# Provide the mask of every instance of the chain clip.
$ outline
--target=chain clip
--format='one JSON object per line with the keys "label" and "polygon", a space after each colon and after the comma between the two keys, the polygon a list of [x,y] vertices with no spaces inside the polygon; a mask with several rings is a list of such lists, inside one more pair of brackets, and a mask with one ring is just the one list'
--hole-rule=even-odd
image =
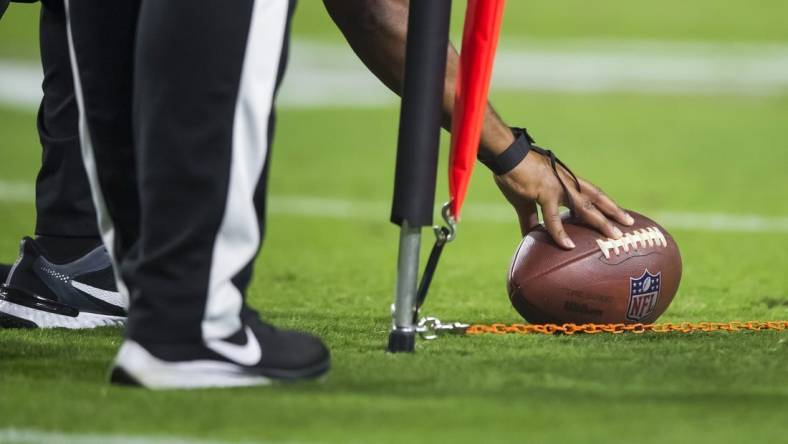
{"label": "chain clip", "polygon": [[426,316],[419,319],[416,330],[424,340],[433,340],[444,334],[449,334],[464,335],[470,324],[458,322],[444,323],[439,318],[428,316]]}

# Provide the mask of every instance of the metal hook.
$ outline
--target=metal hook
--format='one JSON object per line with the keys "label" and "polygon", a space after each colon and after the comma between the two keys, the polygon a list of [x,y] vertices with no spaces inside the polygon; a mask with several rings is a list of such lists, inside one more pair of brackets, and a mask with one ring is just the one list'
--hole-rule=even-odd
{"label": "metal hook", "polygon": [[457,222],[450,212],[450,202],[446,202],[442,207],[441,214],[447,226],[434,225],[433,228],[437,241],[440,245],[450,242],[454,240],[456,236],[456,230]]}

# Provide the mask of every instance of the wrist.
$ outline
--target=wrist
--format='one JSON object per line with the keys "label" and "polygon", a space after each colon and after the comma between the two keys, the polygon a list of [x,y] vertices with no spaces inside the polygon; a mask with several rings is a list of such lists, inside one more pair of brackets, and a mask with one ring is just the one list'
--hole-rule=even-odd
{"label": "wrist", "polygon": [[497,129],[494,134],[485,134],[480,141],[479,152],[481,154],[497,156],[501,154],[515,142],[516,136],[510,128],[503,125],[502,127]]}
{"label": "wrist", "polygon": [[509,131],[511,142],[505,147],[499,151],[484,150],[480,149],[478,155],[478,160],[487,166],[495,175],[500,176],[505,174],[513,169],[525,158],[532,148],[534,141],[524,128],[511,128]]}

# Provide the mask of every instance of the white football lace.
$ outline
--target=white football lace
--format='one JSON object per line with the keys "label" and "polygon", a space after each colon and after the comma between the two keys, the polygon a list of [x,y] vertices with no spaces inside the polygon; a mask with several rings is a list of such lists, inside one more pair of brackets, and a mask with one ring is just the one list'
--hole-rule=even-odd
{"label": "white football lace", "polygon": [[597,239],[597,244],[607,260],[611,257],[611,251],[615,253],[616,257],[620,255],[622,249],[624,253],[628,253],[632,249],[636,251],[640,248],[667,247],[667,242],[663,233],[656,227],[649,227],[644,229],[636,230],[632,232],[626,233],[619,239]]}

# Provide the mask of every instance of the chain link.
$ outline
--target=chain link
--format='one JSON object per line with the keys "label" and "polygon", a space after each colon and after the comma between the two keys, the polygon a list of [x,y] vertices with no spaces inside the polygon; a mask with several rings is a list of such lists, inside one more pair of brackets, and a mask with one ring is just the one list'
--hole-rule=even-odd
{"label": "chain link", "polygon": [[498,323],[469,325],[463,334],[470,335],[493,334],[544,334],[548,335],[560,333],[569,335],[576,334],[597,334],[601,333],[620,334],[627,333],[642,334],[646,332],[665,333],[677,332],[688,333],[699,331],[706,332],[722,331],[733,332],[745,330],[752,331],[761,331],[765,330],[782,331],[788,330],[788,321],[733,321],[729,322],[706,322],[692,323],[688,322],[676,323],[646,324],[639,323],[633,324],[575,324],[571,323],[561,324],[508,324]]}
{"label": "chain link", "polygon": [[725,331],[730,332],[745,331],[784,331],[788,330],[788,321],[747,321],[682,323],[638,324],[595,324],[591,323],[581,324],[568,323],[562,324],[525,324],[521,323],[507,324],[502,323],[482,324],[470,324],[458,322],[445,323],[435,317],[428,316],[420,318],[415,331],[420,334],[423,339],[432,340],[444,334],[472,335],[493,334],[501,335],[508,334],[541,334],[545,335],[564,334],[568,335],[579,334],[622,334],[626,333],[641,334],[648,332],[661,333],[667,333],[678,332],[683,333]]}

